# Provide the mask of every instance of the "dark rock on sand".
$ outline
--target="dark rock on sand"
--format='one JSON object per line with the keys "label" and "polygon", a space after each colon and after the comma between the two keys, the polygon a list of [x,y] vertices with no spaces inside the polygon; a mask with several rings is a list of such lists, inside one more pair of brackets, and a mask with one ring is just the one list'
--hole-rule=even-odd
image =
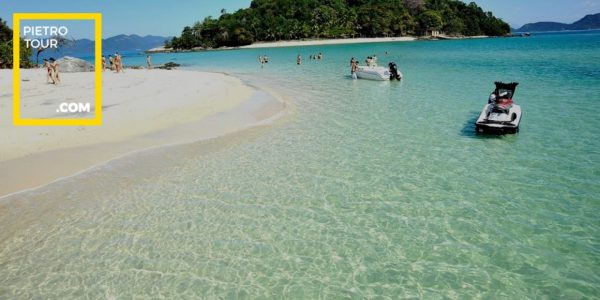
{"label": "dark rock on sand", "polygon": [[155,68],[159,69],[163,69],[170,70],[180,66],[181,65],[173,62],[168,62],[168,63],[161,65],[156,66]]}

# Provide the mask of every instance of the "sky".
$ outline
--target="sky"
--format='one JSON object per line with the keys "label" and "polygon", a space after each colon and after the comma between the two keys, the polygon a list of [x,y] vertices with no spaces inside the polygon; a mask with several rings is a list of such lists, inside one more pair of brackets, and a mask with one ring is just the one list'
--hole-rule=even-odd
{"label": "sky", "polygon": [[[218,18],[223,7],[229,12],[248,7],[252,0],[222,0],[218,1],[206,0],[55,0],[51,1],[43,0],[0,0],[0,17],[12,27],[12,13],[17,12],[101,12],[103,16],[103,37],[105,38],[121,34],[128,34],[168,36],[179,35],[184,27],[211,15]],[[542,21],[552,21],[570,23],[578,20],[588,14],[600,13],[600,0],[473,0],[487,11],[492,11],[494,15],[503,19],[514,27],[519,27],[527,23]],[[69,28],[70,34],[75,38],[93,38],[93,33],[85,26],[81,28]]]}
{"label": "sky", "polygon": [[572,23],[582,18],[586,15],[600,13],[600,0],[473,0],[486,11],[492,11],[494,15],[503,19],[514,27],[519,27],[528,23],[544,21],[549,21],[565,23]]}

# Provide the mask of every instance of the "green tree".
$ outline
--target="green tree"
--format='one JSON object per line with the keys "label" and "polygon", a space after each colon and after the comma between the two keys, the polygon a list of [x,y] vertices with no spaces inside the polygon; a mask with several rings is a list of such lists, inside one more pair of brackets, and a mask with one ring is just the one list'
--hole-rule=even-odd
{"label": "green tree", "polygon": [[[13,31],[7,26],[6,22],[0,19],[0,68],[13,68]],[[28,68],[32,66],[31,62],[32,48],[27,48],[25,42],[20,38],[20,61],[19,65],[23,68]]]}
{"label": "green tree", "polygon": [[210,48],[243,45],[257,41],[269,41],[285,39],[354,37],[358,35],[367,37],[392,36],[423,33],[427,30],[443,30],[454,35],[502,35],[508,33],[510,29],[506,23],[483,10],[474,3],[468,4],[455,0],[252,0],[249,8],[241,9],[231,14],[222,9],[219,19],[208,17],[203,20],[185,28],[180,36],[170,41],[168,45],[178,49],[188,49],[199,46]]}
{"label": "green tree", "polygon": [[442,19],[442,18],[438,12],[431,10],[427,10],[423,12],[418,16],[418,20],[420,27],[423,31],[432,30],[437,30],[441,29],[443,24]]}

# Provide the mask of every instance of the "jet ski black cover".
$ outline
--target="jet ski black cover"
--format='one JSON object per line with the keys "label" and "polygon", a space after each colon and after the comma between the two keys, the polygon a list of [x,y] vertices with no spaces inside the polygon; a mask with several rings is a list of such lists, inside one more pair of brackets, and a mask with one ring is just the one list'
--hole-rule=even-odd
{"label": "jet ski black cover", "polygon": [[509,83],[497,82],[495,82],[496,88],[494,92],[497,98],[502,96],[500,94],[502,90],[505,90],[509,92],[508,98],[511,99],[513,98],[516,90],[516,87],[520,84],[516,82]]}

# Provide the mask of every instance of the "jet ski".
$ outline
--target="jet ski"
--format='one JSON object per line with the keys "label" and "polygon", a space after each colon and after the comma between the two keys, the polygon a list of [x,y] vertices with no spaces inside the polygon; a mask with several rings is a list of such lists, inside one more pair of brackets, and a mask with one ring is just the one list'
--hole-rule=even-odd
{"label": "jet ski", "polygon": [[519,132],[519,127],[522,115],[521,107],[513,102],[514,95],[518,84],[515,82],[511,83],[495,82],[496,88],[489,97],[488,102],[483,109],[479,117],[475,123],[476,133],[506,133],[513,134]]}

